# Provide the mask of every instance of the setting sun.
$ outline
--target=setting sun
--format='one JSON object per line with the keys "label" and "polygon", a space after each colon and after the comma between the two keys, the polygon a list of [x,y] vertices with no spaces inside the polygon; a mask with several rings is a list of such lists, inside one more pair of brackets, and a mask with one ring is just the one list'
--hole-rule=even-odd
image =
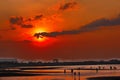
{"label": "setting sun", "polygon": [[[30,31],[30,35],[32,36],[36,33],[43,32],[45,32],[48,31],[44,28],[36,28],[38,27],[35,28]],[[47,40],[47,38],[46,37],[42,37],[36,38],[37,37],[32,37],[32,40],[36,42],[43,42]]]}
{"label": "setting sun", "polygon": [[[34,37],[34,40],[37,41],[42,42],[46,40],[48,38],[43,37],[39,37],[39,38]],[[36,29],[35,30],[34,28],[33,33],[45,32],[47,30],[38,28]]]}

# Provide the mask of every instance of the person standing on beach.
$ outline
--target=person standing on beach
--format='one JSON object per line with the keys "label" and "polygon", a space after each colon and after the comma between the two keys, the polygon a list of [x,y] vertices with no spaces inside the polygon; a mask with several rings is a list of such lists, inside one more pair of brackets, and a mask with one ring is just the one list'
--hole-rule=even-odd
{"label": "person standing on beach", "polygon": [[98,68],[96,68],[96,73],[98,73]]}
{"label": "person standing on beach", "polygon": [[79,79],[77,80],[80,80],[80,75],[81,75],[79,71],[78,74]]}

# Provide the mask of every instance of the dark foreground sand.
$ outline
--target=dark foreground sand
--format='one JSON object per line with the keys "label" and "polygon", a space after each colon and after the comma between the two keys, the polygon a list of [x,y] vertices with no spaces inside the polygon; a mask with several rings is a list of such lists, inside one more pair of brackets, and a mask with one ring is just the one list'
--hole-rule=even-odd
{"label": "dark foreground sand", "polygon": [[39,76],[37,75],[41,76],[39,75],[46,75],[44,74],[38,74],[26,73],[0,73],[0,77],[7,77],[20,76]]}
{"label": "dark foreground sand", "polygon": [[109,76],[105,77],[95,77],[87,78],[87,80],[120,80],[120,76]]}

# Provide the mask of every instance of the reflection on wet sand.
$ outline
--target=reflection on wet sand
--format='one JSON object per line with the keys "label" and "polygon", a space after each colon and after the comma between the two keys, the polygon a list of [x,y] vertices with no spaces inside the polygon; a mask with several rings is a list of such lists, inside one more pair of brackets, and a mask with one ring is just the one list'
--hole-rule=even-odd
{"label": "reflection on wet sand", "polygon": [[[113,67],[107,65],[107,67],[103,65],[101,66],[97,66],[93,65],[95,66],[68,66],[60,67],[56,68],[58,67],[52,68],[52,67],[44,69],[40,68],[36,67],[38,68],[33,67],[35,68],[22,68],[22,70],[17,70],[19,69],[15,70],[11,69],[1,70],[0,73],[0,80],[109,80],[109,77],[113,77],[110,79],[115,80],[117,80],[119,77],[119,80],[120,80],[120,72],[119,65],[116,66],[116,65]],[[96,77],[100,77],[101,78],[96,78]],[[116,75],[117,77],[117,78],[115,77]]]}
{"label": "reflection on wet sand", "polygon": [[101,77],[93,77],[87,79],[89,80],[120,80],[120,76],[110,76],[104,77],[105,76]]}

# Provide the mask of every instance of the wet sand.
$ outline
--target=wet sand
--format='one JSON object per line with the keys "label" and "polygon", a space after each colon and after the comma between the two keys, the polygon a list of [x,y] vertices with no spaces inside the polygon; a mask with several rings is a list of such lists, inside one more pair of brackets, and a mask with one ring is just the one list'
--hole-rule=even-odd
{"label": "wet sand", "polygon": [[95,77],[87,78],[87,80],[120,80],[120,76],[108,76],[104,77]]}
{"label": "wet sand", "polygon": [[47,75],[45,74],[39,74],[27,73],[10,73],[12,72],[8,73],[10,72],[6,73],[7,72],[3,73],[0,73],[0,77],[10,77],[19,76],[17,77],[22,76],[36,76]]}

